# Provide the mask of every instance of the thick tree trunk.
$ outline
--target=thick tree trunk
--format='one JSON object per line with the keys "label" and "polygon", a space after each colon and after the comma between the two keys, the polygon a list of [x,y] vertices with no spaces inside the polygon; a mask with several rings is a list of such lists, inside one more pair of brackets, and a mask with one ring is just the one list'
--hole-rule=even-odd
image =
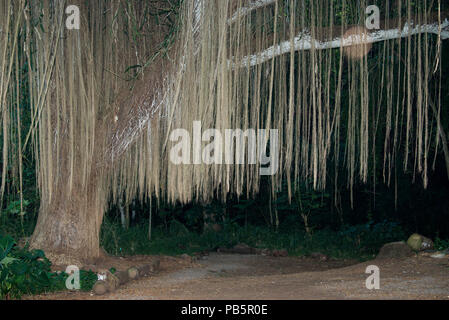
{"label": "thick tree trunk", "polygon": [[[82,176],[76,168],[73,174],[73,183],[71,187],[68,177],[70,173],[70,162],[61,158],[59,174],[55,175],[56,182],[55,187],[51,195],[43,194],[37,223],[30,242],[32,248],[44,250],[47,256],[56,265],[75,265],[80,266],[85,263],[90,263],[103,256],[104,252],[100,247],[100,231],[106,207],[107,199],[100,178],[100,166],[104,145],[99,138],[95,146],[98,151],[95,155],[87,182],[83,182]],[[68,152],[66,148],[61,148],[61,153]]]}
{"label": "thick tree trunk", "polygon": [[[92,212],[87,208],[81,208],[76,204],[69,206],[63,205],[54,209],[44,213],[41,211],[36,227],[31,240],[32,247],[44,250],[53,262],[59,264],[73,264],[73,257],[80,261],[86,261],[91,259],[100,257],[99,228],[101,224],[99,222],[101,213]],[[61,257],[57,263],[53,260],[54,254]]]}
{"label": "thick tree trunk", "polygon": [[83,210],[77,209],[69,209],[65,208],[51,211],[47,214],[41,214],[34,233],[32,239],[34,246],[51,252],[65,254],[70,256],[94,257],[99,256],[99,242],[97,236],[93,236],[99,230],[91,230],[90,226],[96,219],[94,214],[89,214]]}
{"label": "thick tree trunk", "polygon": [[86,263],[102,256],[102,251],[100,248],[100,230],[104,213],[96,204],[96,193],[95,188],[91,188],[89,193],[80,192],[74,187],[70,195],[64,192],[57,192],[53,196],[49,206],[41,206],[36,227],[31,238],[31,246],[45,251],[47,255],[54,263],[63,265],[70,264]]}

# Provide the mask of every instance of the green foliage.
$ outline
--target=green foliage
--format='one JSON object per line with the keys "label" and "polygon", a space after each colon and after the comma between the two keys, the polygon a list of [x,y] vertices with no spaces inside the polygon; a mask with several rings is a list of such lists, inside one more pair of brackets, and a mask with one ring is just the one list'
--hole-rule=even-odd
{"label": "green foliage", "polygon": [[[98,281],[98,277],[97,274],[90,270],[88,271],[84,270],[80,270],[80,290],[86,292],[88,292],[92,290],[94,285]],[[115,273],[114,269],[110,269],[112,273]]]}
{"label": "green foliage", "polygon": [[277,208],[285,217],[284,222],[290,224],[297,224],[300,220],[309,235],[312,234],[314,229],[315,229],[325,221],[328,216],[328,212],[330,197],[329,193],[316,191],[311,188],[304,186],[300,186],[292,196],[292,200],[289,200],[287,192],[287,186],[284,184],[282,191],[278,194],[278,198],[275,202]]}
{"label": "green foliage", "polygon": [[340,236],[350,242],[353,242],[356,246],[367,249],[371,253],[375,253],[380,247],[386,243],[407,239],[406,233],[398,223],[392,222],[386,220],[379,223],[375,223],[372,221],[362,225],[349,226],[345,226],[339,233]]}
{"label": "green foliage", "polygon": [[156,228],[153,232],[153,241],[148,241],[148,227],[141,225],[136,225],[125,231],[119,224],[105,222],[107,227],[103,227],[101,241],[102,246],[108,253],[119,256],[140,255],[171,255],[190,254],[206,250],[214,250],[219,247],[232,247],[240,243],[245,243],[253,247],[273,249],[287,249],[291,255],[302,256],[315,252],[321,252],[337,259],[348,258],[364,261],[373,258],[383,244],[394,241],[405,240],[406,236],[401,227],[395,223],[385,221],[377,224],[373,223],[354,226],[348,226],[338,231],[328,229],[316,230],[311,237],[302,228],[293,226],[285,226],[277,232],[270,227],[249,225],[244,227],[234,222],[224,223],[222,232],[207,232],[203,233],[191,232],[185,232],[181,234],[174,234],[166,231],[163,226]]}
{"label": "green foliage", "polygon": [[15,246],[15,242],[10,236],[0,237],[0,299],[15,299],[19,298],[24,294],[36,294],[44,292],[52,288],[54,278],[50,269],[51,263],[45,256],[44,251],[36,250],[30,251],[26,248],[22,249]]}
{"label": "green foliage", "polygon": [[449,250],[449,239],[447,240],[443,240],[438,237],[437,237],[434,242],[435,249],[438,250]]}
{"label": "green foliage", "polygon": [[[14,239],[9,236],[0,236],[0,300],[5,299],[19,299],[24,295],[31,295],[49,292],[66,290],[65,284],[69,275],[65,273],[55,273],[51,271],[51,263],[45,256],[44,252],[40,250],[28,250],[28,247],[20,248],[16,245]],[[80,280],[81,290],[86,291],[90,291],[97,280],[97,275],[91,271],[80,270]]]}
{"label": "green foliage", "polygon": [[[34,228],[36,222],[38,209],[40,204],[40,200],[36,188],[36,181],[34,168],[34,164],[30,164],[24,168],[24,177],[23,184],[24,184],[22,192],[18,190],[14,192],[7,193],[2,204],[0,202],[0,234],[8,234],[17,239],[30,236]],[[10,188],[16,190],[11,181],[6,181],[11,184]],[[21,205],[21,193],[23,202]]]}
{"label": "green foliage", "polygon": [[[5,211],[6,214],[9,215],[17,215],[21,214],[21,201],[19,200],[15,201],[12,201],[7,207]],[[23,204],[24,210],[29,205],[29,201],[25,200],[24,199]]]}

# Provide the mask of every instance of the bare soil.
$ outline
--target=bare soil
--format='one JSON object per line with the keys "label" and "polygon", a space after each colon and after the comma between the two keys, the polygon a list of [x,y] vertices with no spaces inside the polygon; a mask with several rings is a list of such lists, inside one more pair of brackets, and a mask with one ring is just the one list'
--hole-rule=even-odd
{"label": "bare soil", "polygon": [[[119,270],[125,270],[130,266],[148,263],[156,258],[161,260],[161,271],[158,275],[132,282],[105,296],[95,296],[91,293],[67,292],[28,297],[25,299],[50,300],[231,300],[306,300],[315,299],[326,300],[363,299],[398,299],[402,300],[419,299],[430,299],[449,300],[449,258],[435,259],[425,255],[420,255],[400,260],[396,259],[378,260],[362,263],[346,260],[337,260],[321,261],[321,259],[288,257],[278,258],[268,256],[221,254],[214,253],[193,262],[189,259],[178,257],[159,257],[139,256],[127,258],[106,258],[100,265],[90,266],[92,270],[114,267]],[[369,275],[365,273],[366,267],[374,264],[380,268],[381,290],[367,290],[365,283]]]}

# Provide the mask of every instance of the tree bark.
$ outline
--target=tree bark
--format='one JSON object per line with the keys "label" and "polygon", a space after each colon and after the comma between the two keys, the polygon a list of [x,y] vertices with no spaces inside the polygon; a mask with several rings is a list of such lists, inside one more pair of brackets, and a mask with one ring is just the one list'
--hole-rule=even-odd
{"label": "tree bark", "polygon": [[[100,257],[103,253],[100,249],[100,232],[101,224],[104,212],[95,207],[95,194],[85,195],[80,195],[74,190],[70,195],[59,193],[54,199],[48,207],[40,209],[38,221],[31,239],[32,248],[37,248],[45,251],[53,262],[59,264],[75,264],[80,262],[89,262],[93,259]],[[54,261],[56,255],[58,261]]]}

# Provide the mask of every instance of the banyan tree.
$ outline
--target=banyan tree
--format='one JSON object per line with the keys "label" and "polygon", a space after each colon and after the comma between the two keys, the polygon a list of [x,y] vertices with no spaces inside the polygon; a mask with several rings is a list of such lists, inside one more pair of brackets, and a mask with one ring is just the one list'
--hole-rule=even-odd
{"label": "banyan tree", "polygon": [[[104,213],[112,203],[137,198],[154,198],[168,203],[208,202],[212,199],[226,200],[229,195],[252,196],[260,190],[261,167],[253,164],[205,163],[175,164],[169,154],[176,143],[170,136],[175,129],[181,128],[194,135],[194,123],[200,121],[203,129],[276,129],[279,133],[279,171],[268,178],[273,195],[284,183],[292,195],[299,181],[306,181],[319,190],[331,182],[345,181],[349,193],[356,182],[369,182],[372,167],[383,168],[383,183],[393,184],[396,170],[410,170],[426,185],[437,153],[444,154],[449,175],[448,137],[441,122],[441,93],[441,50],[444,40],[449,38],[448,6],[440,0],[356,0],[125,0],[1,0],[0,85],[0,113],[3,160],[1,193],[9,176],[22,180],[23,151],[33,149],[41,201],[39,216],[30,244],[49,252],[84,258],[94,258],[100,256],[99,237]],[[367,8],[374,5],[379,9],[381,19],[375,28],[367,28]],[[79,9],[79,28],[68,28],[68,19],[75,19]],[[20,124],[23,117],[31,118],[31,129],[24,130]],[[253,152],[261,153],[273,141],[266,139]],[[28,97],[26,106],[18,103],[24,95]]]}

